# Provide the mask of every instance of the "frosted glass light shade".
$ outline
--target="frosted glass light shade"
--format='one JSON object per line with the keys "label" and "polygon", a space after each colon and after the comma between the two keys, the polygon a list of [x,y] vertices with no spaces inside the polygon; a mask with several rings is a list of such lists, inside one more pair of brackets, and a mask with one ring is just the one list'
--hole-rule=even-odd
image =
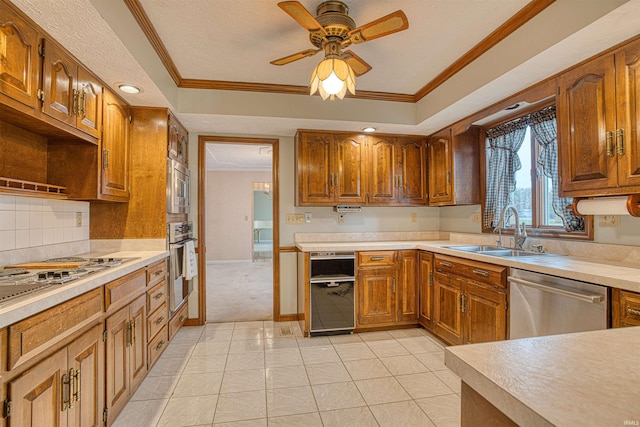
{"label": "frosted glass light shade", "polygon": [[343,60],[339,58],[329,58],[320,62],[313,71],[310,80],[310,96],[319,91],[323,101],[327,99],[334,100],[336,96],[342,100],[348,89],[351,94],[355,94],[355,76],[350,66]]}

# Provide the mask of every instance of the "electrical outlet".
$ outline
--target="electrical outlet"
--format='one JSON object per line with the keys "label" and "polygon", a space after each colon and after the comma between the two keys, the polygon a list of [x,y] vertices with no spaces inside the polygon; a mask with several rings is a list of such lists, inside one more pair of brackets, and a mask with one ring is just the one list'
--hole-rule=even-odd
{"label": "electrical outlet", "polygon": [[602,227],[618,227],[620,223],[620,217],[617,215],[600,215],[599,218],[599,226]]}
{"label": "electrical outlet", "polygon": [[479,224],[481,220],[481,217],[479,212],[474,212],[472,215],[472,223],[477,224]]}
{"label": "electrical outlet", "polygon": [[308,212],[307,211],[304,215],[304,222],[307,223],[311,223],[312,221],[312,213]]}
{"label": "electrical outlet", "polygon": [[80,212],[76,212],[76,227],[81,227],[82,225],[82,213]]}
{"label": "electrical outlet", "polygon": [[295,225],[304,224],[305,222],[305,215],[303,214],[286,214],[285,221],[286,224],[290,224]]}
{"label": "electrical outlet", "polygon": [[339,224],[344,224],[344,222],[345,214],[341,213],[338,215],[337,222]]}
{"label": "electrical outlet", "polygon": [[416,223],[417,221],[417,213],[411,213],[411,221],[412,223]]}

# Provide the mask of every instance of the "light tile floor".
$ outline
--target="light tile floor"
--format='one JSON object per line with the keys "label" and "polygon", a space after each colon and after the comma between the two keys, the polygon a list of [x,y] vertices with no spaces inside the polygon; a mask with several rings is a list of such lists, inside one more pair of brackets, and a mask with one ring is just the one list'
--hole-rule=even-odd
{"label": "light tile floor", "polygon": [[311,427],[316,426],[404,426],[460,426],[460,379],[443,364],[443,345],[422,328],[326,337],[303,338],[296,322],[255,321],[251,322],[211,323],[201,327],[183,327],[178,333],[130,401],[115,421],[114,427],[217,426],[234,427],[289,426]]}

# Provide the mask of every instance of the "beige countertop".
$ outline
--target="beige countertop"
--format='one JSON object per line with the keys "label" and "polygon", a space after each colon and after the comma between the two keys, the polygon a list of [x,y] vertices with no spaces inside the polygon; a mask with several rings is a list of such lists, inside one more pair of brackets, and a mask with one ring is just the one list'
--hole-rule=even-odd
{"label": "beige countertop", "polygon": [[119,266],[100,271],[85,278],[62,285],[57,285],[1,303],[0,304],[0,328],[7,326],[94,289],[169,256],[168,251],[121,251],[123,252],[79,254],[80,257],[91,257],[136,258]]}
{"label": "beige countertop", "polygon": [[417,249],[479,261],[563,277],[636,292],[640,292],[640,265],[584,257],[556,255],[505,258],[447,248],[447,246],[462,246],[465,242],[444,240],[434,240],[432,241],[377,241],[355,242],[311,242],[297,243],[297,248],[304,252],[329,251],[399,250]]}
{"label": "beige countertop", "polygon": [[470,345],[447,347],[445,351],[445,364],[467,384],[520,426],[611,426],[638,425],[640,418],[640,327],[614,329],[513,340]]}

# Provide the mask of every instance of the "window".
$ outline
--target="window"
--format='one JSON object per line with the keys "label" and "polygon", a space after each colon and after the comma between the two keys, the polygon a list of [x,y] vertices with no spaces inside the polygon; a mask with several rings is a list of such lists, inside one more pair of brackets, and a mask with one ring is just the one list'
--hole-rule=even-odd
{"label": "window", "polygon": [[[555,105],[499,125],[487,130],[485,175],[486,179],[486,195],[483,207],[484,212],[483,231],[493,231],[498,227],[504,207],[511,204],[518,210],[520,223],[526,223],[528,235],[549,237],[554,236],[569,237],[581,239],[591,239],[591,221],[575,216],[570,208],[572,199],[560,198],[557,193],[558,185],[557,145],[555,117]],[[507,229],[515,227],[514,218],[509,214],[505,214],[503,228]]]}

